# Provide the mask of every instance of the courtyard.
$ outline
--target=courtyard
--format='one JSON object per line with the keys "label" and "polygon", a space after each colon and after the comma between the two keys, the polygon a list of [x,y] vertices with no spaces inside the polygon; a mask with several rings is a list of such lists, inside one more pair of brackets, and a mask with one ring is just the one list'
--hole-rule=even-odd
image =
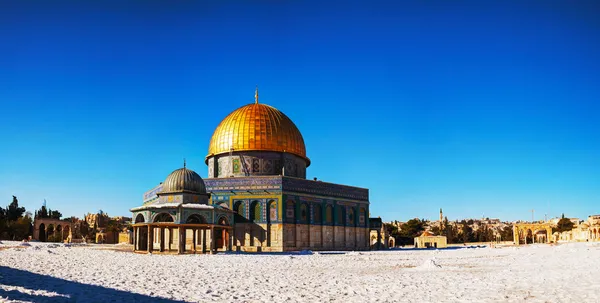
{"label": "courtyard", "polygon": [[78,245],[42,243],[5,242],[0,245],[0,302],[9,302],[525,302],[600,302],[600,243],[577,243],[494,248],[457,248],[441,250],[421,250],[405,249],[365,252],[309,252],[278,254],[155,255],[128,253],[128,247],[117,245]]}

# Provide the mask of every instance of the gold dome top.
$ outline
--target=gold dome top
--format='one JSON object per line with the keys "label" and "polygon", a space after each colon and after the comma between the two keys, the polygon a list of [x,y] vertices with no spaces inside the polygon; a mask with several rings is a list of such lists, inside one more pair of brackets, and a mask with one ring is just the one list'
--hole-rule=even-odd
{"label": "gold dome top", "polygon": [[284,114],[275,108],[265,104],[258,103],[258,97],[256,94],[256,102],[240,107],[231,113],[219,124],[214,132],[210,142],[207,159],[212,156],[225,153],[229,153],[232,148],[235,151],[270,151],[292,153],[305,159],[308,166],[310,162],[306,155],[305,145],[302,135],[294,123]]}

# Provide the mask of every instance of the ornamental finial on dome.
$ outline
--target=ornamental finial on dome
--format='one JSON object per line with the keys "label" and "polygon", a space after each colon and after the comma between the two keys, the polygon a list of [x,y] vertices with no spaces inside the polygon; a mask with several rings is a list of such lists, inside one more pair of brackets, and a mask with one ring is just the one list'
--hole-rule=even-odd
{"label": "ornamental finial on dome", "polygon": [[186,168],[186,160],[184,157],[183,161],[184,159],[183,167]]}
{"label": "ornamental finial on dome", "polygon": [[258,104],[258,96],[259,98],[258,91],[258,86],[256,86],[255,95],[255,104]]}

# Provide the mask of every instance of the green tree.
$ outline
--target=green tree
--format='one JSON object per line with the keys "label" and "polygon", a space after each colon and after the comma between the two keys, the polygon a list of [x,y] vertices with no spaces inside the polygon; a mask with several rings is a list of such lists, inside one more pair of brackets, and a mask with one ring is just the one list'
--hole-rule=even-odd
{"label": "green tree", "polygon": [[13,240],[22,240],[27,238],[31,235],[30,232],[32,225],[32,218],[29,216],[24,216],[19,218],[15,221],[11,221],[9,224],[9,237]]}
{"label": "green tree", "polygon": [[564,217],[564,213],[562,217],[560,220],[559,220],[555,229],[556,231],[561,232],[573,230],[574,224],[570,219]]}
{"label": "green tree", "polygon": [[438,226],[434,226],[429,230],[435,235],[441,235],[442,233],[442,229]]}
{"label": "green tree", "polygon": [[35,218],[49,218],[49,215],[47,210],[45,206],[42,206],[39,210],[35,212]]}
{"label": "green tree", "polygon": [[513,231],[513,227],[511,226],[505,226],[500,232],[501,240],[504,241],[513,241],[513,236],[514,238]]}
{"label": "green tree", "polygon": [[462,220],[460,223],[462,228],[461,232],[459,234],[459,241],[463,243],[474,242],[475,242],[475,239],[472,227],[470,225],[467,220]]}
{"label": "green tree", "polygon": [[10,222],[11,221],[15,221],[19,218],[22,217],[24,212],[25,212],[25,208],[23,207],[19,207],[18,202],[17,196],[13,196],[13,200],[11,204],[9,204],[9,205],[6,212],[6,220]]}
{"label": "green tree", "polygon": [[60,219],[62,216],[62,215],[59,211],[53,210],[55,211],[51,211],[50,215],[49,213],[50,218],[56,219]]}
{"label": "green tree", "polygon": [[426,221],[424,220],[416,219],[412,219],[403,224],[401,230],[401,235],[405,237],[413,238],[418,236],[422,233],[421,232],[425,230],[425,225]]}
{"label": "green tree", "polygon": [[4,233],[6,232],[6,211],[1,206],[0,209],[0,238],[2,238]]}

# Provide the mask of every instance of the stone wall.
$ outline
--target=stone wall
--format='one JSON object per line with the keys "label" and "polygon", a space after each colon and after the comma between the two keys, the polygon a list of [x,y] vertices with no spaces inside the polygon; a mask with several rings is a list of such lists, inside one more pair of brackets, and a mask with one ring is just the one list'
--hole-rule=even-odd
{"label": "stone wall", "polygon": [[282,251],[284,246],[283,238],[283,224],[268,224],[246,223],[239,223],[235,225],[234,236],[234,241],[233,243],[234,247],[240,247],[233,250],[238,249],[242,251]]}

